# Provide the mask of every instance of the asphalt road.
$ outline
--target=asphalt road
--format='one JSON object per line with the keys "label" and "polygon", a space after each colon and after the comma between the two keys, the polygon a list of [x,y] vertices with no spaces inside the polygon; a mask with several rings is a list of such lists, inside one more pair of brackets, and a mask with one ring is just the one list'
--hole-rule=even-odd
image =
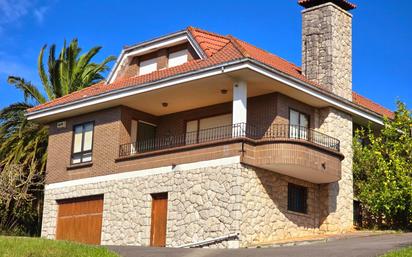
{"label": "asphalt road", "polygon": [[412,232],[405,234],[394,234],[343,239],[320,243],[316,243],[308,245],[298,246],[267,248],[241,249],[187,249],[165,248],[136,247],[132,246],[109,246],[109,248],[124,257],[213,257],[217,256],[222,257],[261,257],[265,256],[276,257],[374,257],[379,256],[391,250],[409,246],[412,246]]}

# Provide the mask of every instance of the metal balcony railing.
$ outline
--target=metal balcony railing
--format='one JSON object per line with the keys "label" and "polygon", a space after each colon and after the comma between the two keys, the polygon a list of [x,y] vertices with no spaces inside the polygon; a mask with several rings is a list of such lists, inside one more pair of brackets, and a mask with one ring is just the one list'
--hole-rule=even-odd
{"label": "metal balcony railing", "polygon": [[171,135],[142,140],[135,142],[120,145],[119,156],[124,157],[142,153],[174,148],[184,146],[217,142],[224,140],[240,138],[247,138],[255,140],[280,139],[288,139],[308,141],[313,143],[336,151],[340,151],[340,142],[339,140],[312,129],[300,126],[284,124],[275,124],[267,126],[254,124],[239,123],[239,124],[230,125],[204,129],[197,131],[184,133],[177,135]]}

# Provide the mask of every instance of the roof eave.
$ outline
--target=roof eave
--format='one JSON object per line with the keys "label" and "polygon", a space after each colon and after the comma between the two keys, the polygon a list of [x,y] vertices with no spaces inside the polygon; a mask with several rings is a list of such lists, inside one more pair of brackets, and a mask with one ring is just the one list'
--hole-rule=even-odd
{"label": "roof eave", "polygon": [[301,80],[281,71],[273,68],[263,63],[253,59],[250,59],[251,62],[255,64],[259,65],[270,71],[280,74],[290,80],[294,81],[303,85],[306,87],[319,93],[335,99],[346,104],[350,106],[358,109],[371,115],[372,115],[380,120],[379,124],[383,124],[383,115],[382,115],[371,110],[346,99],[330,92],[321,89],[307,82]]}
{"label": "roof eave", "polygon": [[29,120],[33,120],[36,118],[30,118],[36,115],[48,112],[53,111],[66,107],[72,106],[91,101],[96,99],[105,97],[133,90],[139,88],[143,88],[166,82],[183,78],[189,77],[213,70],[220,70],[232,65],[240,64],[246,62],[247,58],[240,59],[233,61],[227,62],[197,70],[179,74],[153,81],[142,84],[137,85],[110,91],[100,94],[71,102],[50,107],[49,107],[31,112],[27,112],[25,115]]}
{"label": "roof eave", "polygon": [[[307,89],[311,90],[311,94],[330,103],[332,98],[334,104],[350,113],[354,112],[348,111],[351,107],[359,111],[354,114],[361,112],[365,114],[364,116],[369,120],[382,125],[383,123],[383,116],[353,102],[329,92],[323,90],[308,83],[258,61],[250,58],[237,59],[239,60],[222,63],[214,66],[210,66],[206,68],[179,74],[169,77],[139,85],[131,86],[125,88],[106,92],[101,94],[76,101],[47,108],[27,113],[25,114],[29,120],[35,120],[48,115],[45,115],[38,118],[39,115],[49,112],[55,111],[59,109],[68,108],[72,106],[79,105],[99,99],[140,89],[144,89],[148,87],[155,86],[159,84],[190,77],[216,70],[224,70],[231,66],[243,64],[250,64],[255,66],[250,66],[251,68],[256,67],[255,71],[259,72],[267,76],[262,71],[269,72],[273,74],[279,75],[294,83],[294,85],[300,85],[304,87],[296,87],[298,90]],[[349,109],[344,107],[350,107]]]}

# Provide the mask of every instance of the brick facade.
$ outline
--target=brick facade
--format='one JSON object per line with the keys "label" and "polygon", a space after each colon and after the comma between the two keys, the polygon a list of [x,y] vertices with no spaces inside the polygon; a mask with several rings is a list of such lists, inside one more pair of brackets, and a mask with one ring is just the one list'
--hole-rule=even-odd
{"label": "brick facade", "polygon": [[[67,127],[63,129],[57,129],[56,122],[49,124],[50,130],[49,144],[48,148],[49,160],[47,164],[47,173],[46,180],[47,184],[75,179],[98,176],[139,169],[152,168],[167,165],[220,158],[239,154],[239,150],[230,152],[227,145],[220,150],[216,147],[199,149],[188,152],[183,151],[163,156],[154,156],[125,161],[116,161],[119,157],[119,147],[123,144],[131,143],[131,120],[141,120],[157,125],[157,136],[172,135],[179,135],[185,133],[186,121],[222,114],[231,113],[232,103],[220,104],[163,116],[156,116],[123,106],[108,109],[71,118],[66,120]],[[276,93],[250,98],[248,100],[248,123],[257,124],[262,127],[268,127],[273,124],[288,124],[289,107],[310,114],[311,120],[315,112],[314,108],[281,94]],[[93,159],[92,164],[80,165],[70,165],[73,130],[74,125],[83,123],[92,121],[96,124],[94,128]]]}
{"label": "brick facade", "polygon": [[[55,122],[49,125],[48,158],[46,170],[46,184],[53,183],[59,181],[63,181],[110,174],[115,171],[115,166],[114,159],[118,157],[118,149],[120,141],[121,113],[121,108],[117,107],[71,118],[66,120],[66,128],[58,129]],[[94,122],[93,155],[93,161],[92,166],[88,165],[75,168],[71,167],[71,158],[73,135],[73,126],[87,122]]]}

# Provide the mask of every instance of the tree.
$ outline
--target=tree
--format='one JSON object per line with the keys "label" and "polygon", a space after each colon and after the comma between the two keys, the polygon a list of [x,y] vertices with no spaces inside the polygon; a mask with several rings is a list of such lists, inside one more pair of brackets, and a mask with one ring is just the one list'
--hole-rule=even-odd
{"label": "tree", "polygon": [[[23,186],[30,185],[24,193],[35,197],[21,201],[18,204],[34,210],[40,220],[41,201],[31,201],[35,199],[42,199],[42,190],[47,157],[46,148],[47,148],[48,132],[47,126],[28,121],[25,116],[27,109],[32,107],[60,97],[102,81],[104,77],[102,74],[108,70],[108,63],[114,60],[113,56],[108,57],[100,63],[95,63],[91,60],[97,55],[102,47],[94,47],[82,55],[82,49],[78,46],[78,42],[75,38],[67,47],[65,42],[58,56],[56,58],[56,45],[50,45],[47,61],[47,72],[43,63],[46,44],[41,50],[38,59],[38,71],[44,93],[36,86],[20,77],[14,76],[8,76],[8,83],[22,92],[24,100],[10,105],[0,110],[0,177],[9,175],[11,171],[19,167],[20,172],[24,173],[23,177],[27,179],[25,183],[17,185]],[[0,221],[0,231],[11,229]],[[0,211],[5,210],[4,199],[0,203]],[[16,207],[9,203],[8,209]]]}
{"label": "tree", "polygon": [[354,184],[355,196],[359,198],[365,208],[370,220],[372,224],[384,228],[410,229],[412,224],[412,137],[411,133],[412,125],[412,118],[411,113],[403,103],[398,102],[398,107],[393,120],[385,119],[384,126],[380,132],[376,133],[370,128],[356,131],[354,142]]}

